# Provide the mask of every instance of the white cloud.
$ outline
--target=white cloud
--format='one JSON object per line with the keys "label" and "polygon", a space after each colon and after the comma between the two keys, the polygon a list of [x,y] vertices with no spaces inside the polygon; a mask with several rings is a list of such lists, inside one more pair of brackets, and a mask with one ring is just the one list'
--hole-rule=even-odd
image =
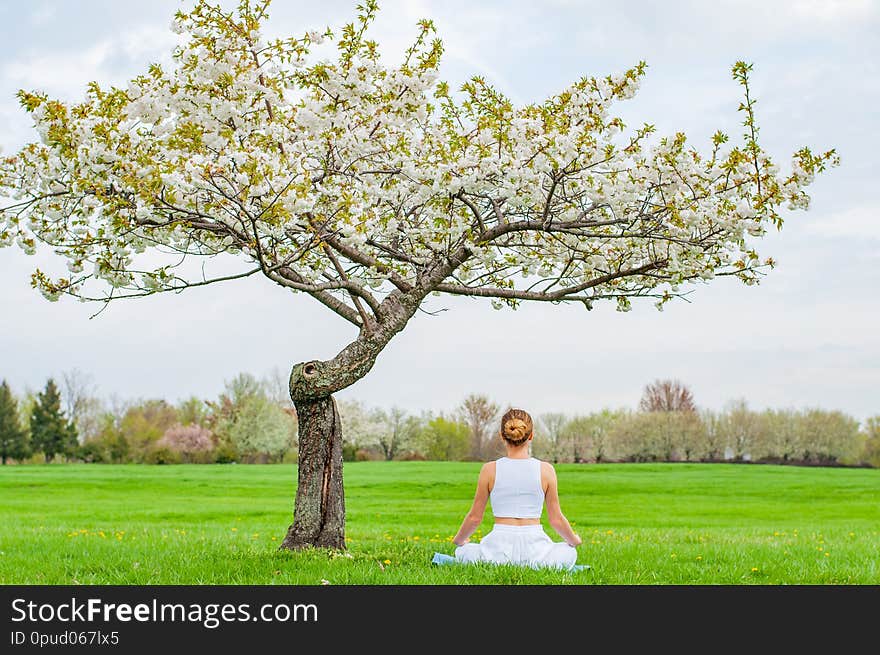
{"label": "white cloud", "polygon": [[[87,82],[98,79],[103,83],[119,83],[124,76],[145,71],[147,63],[160,60],[167,61],[171,50],[176,41],[176,36],[168,30],[147,25],[137,29],[122,32],[99,41],[82,51],[72,52],[44,48],[21,53],[5,62],[0,70],[0,77],[5,87],[38,88],[48,91],[65,99],[79,99]],[[135,63],[141,64],[141,69],[130,70]]]}
{"label": "white cloud", "polygon": [[83,52],[73,54],[49,52],[45,54],[21,57],[3,64],[2,77],[18,87],[46,90],[51,89],[54,93],[70,99],[81,94],[83,84],[89,80],[83,74],[94,73],[99,74],[113,48],[113,40],[107,40],[96,44]]}
{"label": "white cloud", "polygon": [[795,15],[808,19],[823,21],[847,22],[860,21],[870,16],[877,16],[877,3],[870,0],[791,0],[790,5]]}
{"label": "white cloud", "polygon": [[817,236],[836,237],[847,237],[870,240],[880,240],[880,208],[876,205],[871,206],[863,205],[839,211],[808,222],[804,228],[806,232]]}

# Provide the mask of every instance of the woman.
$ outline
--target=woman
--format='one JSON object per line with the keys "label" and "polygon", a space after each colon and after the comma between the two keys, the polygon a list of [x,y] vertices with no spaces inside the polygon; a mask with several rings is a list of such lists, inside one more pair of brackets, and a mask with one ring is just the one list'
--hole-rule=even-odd
{"label": "woman", "polygon": [[[507,456],[484,464],[480,472],[473,504],[452,541],[456,546],[455,559],[460,562],[484,562],[520,564],[535,567],[547,566],[570,569],[574,567],[577,556],[576,548],[582,541],[561,511],[555,470],[551,464],[531,457],[529,449],[533,434],[533,423],[529,414],[521,409],[511,409],[502,417],[500,434],[507,451]],[[487,501],[491,502],[494,524],[493,529],[478,543],[469,543],[469,538],[482,522]],[[564,541],[555,543],[545,532],[541,524],[542,509],[546,505],[548,522]]]}

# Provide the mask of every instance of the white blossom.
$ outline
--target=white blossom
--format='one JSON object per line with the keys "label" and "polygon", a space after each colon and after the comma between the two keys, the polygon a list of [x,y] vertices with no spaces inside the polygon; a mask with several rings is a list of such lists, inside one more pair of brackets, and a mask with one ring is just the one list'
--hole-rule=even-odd
{"label": "white blossom", "polygon": [[[747,258],[746,236],[762,236],[768,224],[782,222],[778,208],[807,209],[811,200],[804,190],[835,156],[801,151],[791,159],[791,174],[783,174],[766,153],[747,144],[719,151],[714,160],[678,135],[659,136],[623,127],[616,105],[637,93],[645,65],[604,77],[584,78],[543,102],[517,106],[479,77],[453,93],[439,80],[440,53],[430,39],[423,40],[409,66],[387,63],[362,40],[335,58],[316,58],[307,49],[324,41],[324,32],[308,31],[303,38],[264,43],[261,21],[246,15],[248,30],[236,29],[213,13],[194,11],[174,20],[171,28],[183,37],[171,67],[153,67],[117,90],[117,102],[100,102],[93,92],[72,118],[69,107],[35,94],[27,97],[39,141],[0,161],[0,192],[25,208],[0,214],[0,246],[13,244],[32,254],[40,241],[49,244],[68,261],[68,272],[87,278],[81,283],[40,277],[39,289],[54,300],[63,292],[85,294],[103,281],[110,286],[151,292],[172,287],[176,278],[163,269],[179,257],[235,253],[250,267],[258,261],[294,289],[340,279],[339,268],[379,297],[398,280],[416,281],[424,268],[464,252],[457,282],[496,290],[493,307],[515,306],[509,294],[533,287],[536,278],[565,289],[646,263],[651,252],[663,274],[622,276],[596,285],[590,293],[615,300],[618,311],[630,311],[632,296],[653,293],[658,309],[689,280],[709,280],[722,271],[753,285],[761,259]],[[139,267],[146,251],[168,257],[146,274]],[[530,227],[505,233],[504,225],[523,223]]]}

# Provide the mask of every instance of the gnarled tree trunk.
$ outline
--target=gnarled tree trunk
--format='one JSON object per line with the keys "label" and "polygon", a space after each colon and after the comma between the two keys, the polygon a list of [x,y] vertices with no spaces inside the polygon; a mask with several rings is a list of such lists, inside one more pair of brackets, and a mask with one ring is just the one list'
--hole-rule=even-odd
{"label": "gnarled tree trunk", "polygon": [[345,549],[345,511],[343,482],[342,431],[340,418],[334,398],[331,393],[320,393],[325,372],[319,361],[294,365],[290,380],[290,391],[297,413],[299,444],[297,486],[293,521],[280,548],[295,550],[311,546]]}
{"label": "gnarled tree trunk", "polygon": [[340,549],[345,548],[345,509],[343,483],[342,433],[340,419],[334,398],[328,396],[316,399],[295,399],[299,430],[299,456],[294,521],[281,545],[282,548],[294,550],[312,546]]}
{"label": "gnarled tree trunk", "polygon": [[312,361],[294,365],[290,378],[290,395],[297,411],[299,438],[298,478],[293,521],[281,545],[283,549],[296,550],[311,546],[345,549],[345,510],[342,471],[342,434],[340,418],[332,394],[351,385],[365,376],[373,366],[378,355],[394,336],[402,330],[415,313],[429,290],[447,276],[468,255],[463,249],[447,261],[425,271],[423,281],[405,294],[398,290],[391,292],[382,302],[378,312],[379,320],[370,322],[356,339],[330,361]]}

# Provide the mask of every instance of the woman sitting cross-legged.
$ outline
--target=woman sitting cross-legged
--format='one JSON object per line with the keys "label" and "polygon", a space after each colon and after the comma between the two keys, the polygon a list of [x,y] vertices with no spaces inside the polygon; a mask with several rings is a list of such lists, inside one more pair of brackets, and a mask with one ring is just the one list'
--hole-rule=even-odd
{"label": "woman sitting cross-legged", "polygon": [[[482,465],[473,504],[452,541],[456,545],[455,560],[462,563],[484,562],[570,569],[574,568],[577,557],[576,547],[582,543],[580,536],[575,533],[560,507],[556,473],[552,464],[531,457],[529,448],[533,435],[533,422],[528,413],[520,409],[511,409],[502,417],[500,434],[508,455]],[[487,501],[491,502],[494,524],[492,530],[478,543],[470,543],[469,538],[482,522]],[[546,507],[548,522],[564,542],[553,542],[541,525],[542,509]]]}

